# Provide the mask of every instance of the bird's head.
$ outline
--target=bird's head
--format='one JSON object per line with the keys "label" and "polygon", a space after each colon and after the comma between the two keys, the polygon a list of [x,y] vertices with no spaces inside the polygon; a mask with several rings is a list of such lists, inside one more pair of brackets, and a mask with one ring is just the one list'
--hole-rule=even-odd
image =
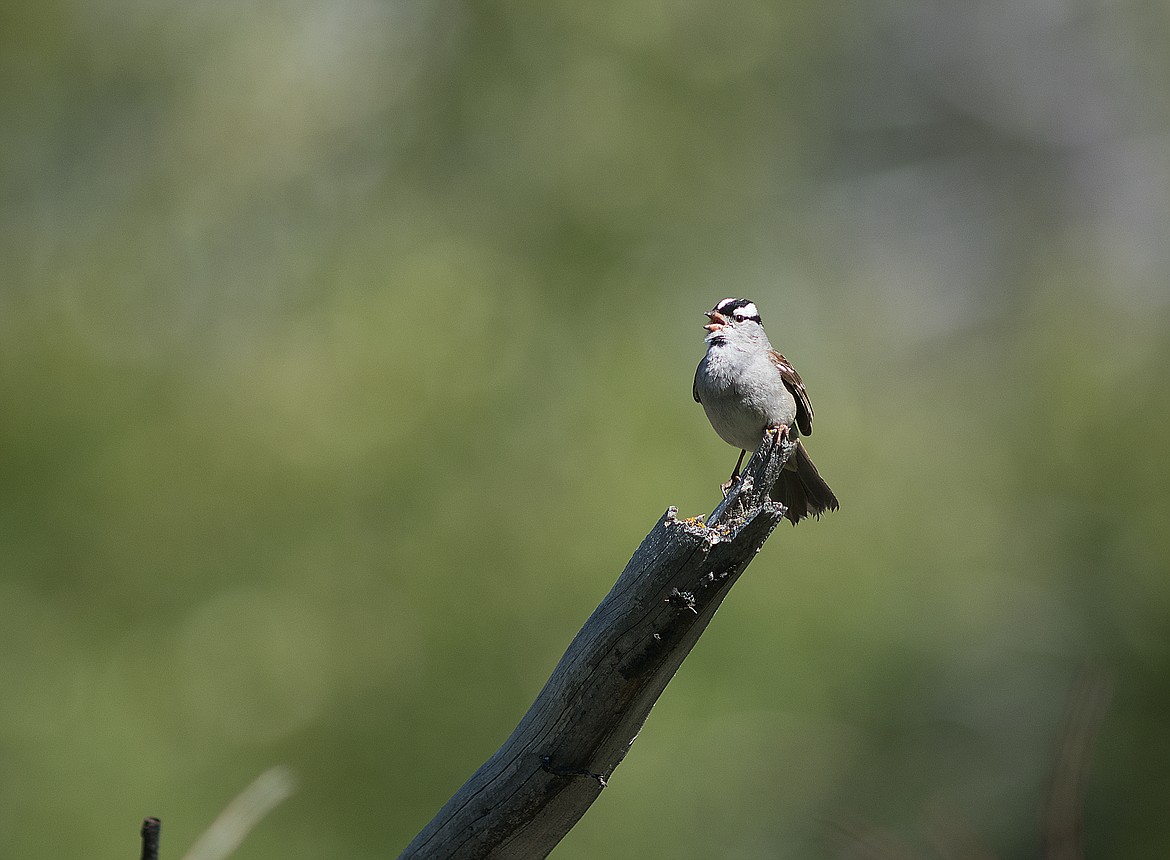
{"label": "bird's head", "polygon": [[754,302],[740,298],[725,298],[716,304],[714,308],[706,313],[709,323],[703,327],[709,332],[707,342],[716,342],[725,340],[728,335],[737,332],[762,332],[761,320]]}

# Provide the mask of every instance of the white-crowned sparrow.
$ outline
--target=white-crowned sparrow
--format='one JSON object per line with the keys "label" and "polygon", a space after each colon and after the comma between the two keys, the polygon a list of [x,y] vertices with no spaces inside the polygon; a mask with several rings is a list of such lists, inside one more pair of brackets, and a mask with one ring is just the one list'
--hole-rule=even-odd
{"label": "white-crowned sparrow", "polygon": [[705,326],[707,351],[697,368],[693,388],[694,399],[701,404],[718,436],[741,452],[731,478],[735,479],[747,451],[755,451],[767,431],[778,432],[796,445],[770,495],[787,508],[786,517],[794,523],[809,515],[818,516],[825,511],[839,509],[837,497],[818,472],[798,436],[812,434],[813,409],[802,380],[785,357],[771,347],[754,303],[744,299],[727,297],[706,314],[710,322]]}

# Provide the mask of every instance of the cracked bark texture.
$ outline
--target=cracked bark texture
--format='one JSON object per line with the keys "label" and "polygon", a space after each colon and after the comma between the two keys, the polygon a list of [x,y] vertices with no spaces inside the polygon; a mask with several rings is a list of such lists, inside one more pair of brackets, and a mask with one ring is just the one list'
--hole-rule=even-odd
{"label": "cracked bark texture", "polygon": [[672,506],[642,542],[613,587],[580,630],[525,716],[499,750],[481,766],[399,856],[403,858],[536,858],[546,856],[589,808],[624,758],[654,704],[708,624],[722,600],[783,517],[784,507],[770,500],[769,491],[791,451],[769,433],[723,501],[705,521],[678,518]]}

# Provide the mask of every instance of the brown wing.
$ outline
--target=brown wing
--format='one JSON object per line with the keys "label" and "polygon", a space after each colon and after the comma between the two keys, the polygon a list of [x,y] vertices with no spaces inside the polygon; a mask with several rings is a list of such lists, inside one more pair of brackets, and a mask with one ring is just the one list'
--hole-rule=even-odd
{"label": "brown wing", "polygon": [[801,434],[807,436],[812,434],[812,428],[813,408],[804,384],[799,375],[786,358],[775,350],[771,350],[769,356],[779,372],[784,383],[795,398],[797,411],[796,416],[796,424]]}
{"label": "brown wing", "polygon": [[694,379],[692,391],[693,397],[696,403],[701,403],[698,391],[698,370],[696,370],[696,374]]}

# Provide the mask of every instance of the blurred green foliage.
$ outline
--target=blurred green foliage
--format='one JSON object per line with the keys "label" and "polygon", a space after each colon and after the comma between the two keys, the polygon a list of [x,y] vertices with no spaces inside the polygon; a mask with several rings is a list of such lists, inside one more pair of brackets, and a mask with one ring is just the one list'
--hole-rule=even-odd
{"label": "blurred green foliage", "polygon": [[1083,819],[1091,856],[1149,857],[1170,846],[1170,444],[1170,70],[1167,9],[1157,4],[808,4],[751,0],[554,5],[360,0],[189,4],[55,0],[6,4],[0,21],[0,743],[0,857],[132,857],[142,816],[162,817],[164,853],[176,857],[240,788],[273,762],[294,766],[302,788],[244,843],[239,858],[392,857],[509,733],[576,631],[664,507],[709,511],[733,459],[689,397],[705,309],[726,295],[748,295],[809,384],[819,417],[811,452],[844,503],[840,513],[775,534],[667,692],[608,789],[554,856],[721,858],[858,856],[858,840],[904,847],[920,857],[974,840],[998,857],[1033,856],[1072,679],[1086,662],[1108,670],[1114,691],[1093,760]]}

